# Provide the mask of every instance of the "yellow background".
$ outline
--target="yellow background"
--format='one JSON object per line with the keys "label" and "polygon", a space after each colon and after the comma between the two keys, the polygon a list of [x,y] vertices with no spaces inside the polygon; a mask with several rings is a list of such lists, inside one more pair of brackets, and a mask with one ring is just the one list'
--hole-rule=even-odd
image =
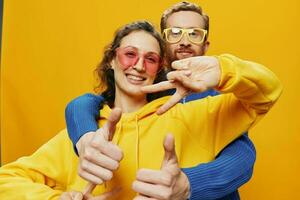
{"label": "yellow background", "polygon": [[[103,47],[111,40],[113,32],[121,25],[139,19],[147,19],[151,21],[158,27],[162,11],[177,1],[169,0],[160,1],[144,0],[111,1],[91,0],[85,1],[79,0],[5,0],[4,5],[1,72],[1,146],[2,164],[12,161],[21,156],[30,154],[65,126],[64,117],[64,108],[71,99],[86,92],[91,92],[93,87],[93,78],[92,71],[100,59]],[[284,86],[284,92],[280,99],[271,111],[250,133],[251,137],[257,147],[257,160],[252,180],[241,189],[242,199],[258,200],[275,199],[300,199],[299,187],[300,177],[300,158],[299,153],[300,143],[299,96],[300,54],[300,0],[287,0],[283,1],[275,0],[254,0],[250,1],[232,0],[223,1],[217,0],[193,1],[200,4],[209,15],[211,20],[211,31],[210,36],[211,46],[208,54],[231,53],[242,58],[251,60],[264,64],[277,74]]]}

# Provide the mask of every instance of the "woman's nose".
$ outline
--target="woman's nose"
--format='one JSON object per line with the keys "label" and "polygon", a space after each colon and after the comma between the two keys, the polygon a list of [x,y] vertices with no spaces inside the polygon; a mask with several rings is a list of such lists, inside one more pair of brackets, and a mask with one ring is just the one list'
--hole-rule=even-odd
{"label": "woman's nose", "polygon": [[144,59],[143,58],[139,58],[137,62],[136,63],[133,68],[140,72],[141,72],[145,71],[144,63]]}

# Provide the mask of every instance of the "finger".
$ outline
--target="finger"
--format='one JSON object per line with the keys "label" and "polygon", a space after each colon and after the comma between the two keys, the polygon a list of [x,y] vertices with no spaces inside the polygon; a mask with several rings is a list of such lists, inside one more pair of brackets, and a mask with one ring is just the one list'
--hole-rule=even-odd
{"label": "finger", "polygon": [[165,154],[164,152],[164,157],[162,165],[162,167],[168,163],[170,161],[178,162],[177,161],[177,157],[175,149],[175,143],[174,136],[172,134],[168,134],[164,139],[164,143],[163,143]]}
{"label": "finger", "polygon": [[61,200],[72,200],[72,197],[70,193],[69,192],[65,192],[61,194],[60,199]]}
{"label": "finger", "polygon": [[202,92],[207,90],[207,87],[205,86],[203,81],[196,81],[187,76],[183,73],[179,72],[170,72],[169,74],[168,72],[167,78],[170,80],[172,80],[180,82],[184,87],[189,89],[191,91],[198,92]]}
{"label": "finger", "polygon": [[[98,129],[94,135],[93,139],[91,140],[90,145],[98,151],[104,154],[112,159],[116,161],[120,161],[123,157],[123,152],[120,147],[110,142],[106,142],[108,141],[104,138],[104,134],[105,130],[102,128],[100,129]],[[86,155],[89,160],[93,158],[91,157],[95,157],[94,154],[90,155],[91,156]]]}
{"label": "finger", "polygon": [[117,145],[112,143],[107,143],[102,147],[101,148],[101,153],[102,153],[112,159],[118,162],[120,162],[122,160],[123,156],[123,152],[121,148]]}
{"label": "finger", "polygon": [[146,86],[142,87],[141,86],[141,91],[145,93],[151,93],[158,92],[166,90],[175,88],[174,84],[172,82],[168,81],[163,81],[161,82],[160,82],[156,84]]}
{"label": "finger", "polygon": [[78,171],[79,176],[85,180],[86,180],[94,184],[102,184],[104,181],[100,178],[88,172],[83,170],[80,167]]}
{"label": "finger", "polygon": [[168,198],[170,194],[169,188],[165,186],[161,185],[157,185],[143,182],[137,180],[133,182],[132,189],[136,192],[141,194],[145,196],[148,196],[152,198],[164,199],[168,199]]}
{"label": "finger", "polygon": [[158,199],[145,196],[141,195],[136,196],[133,200],[158,200]]}
{"label": "finger", "polygon": [[191,60],[190,58],[185,58],[187,59],[183,59],[172,62],[171,65],[172,68],[178,70],[184,70],[189,69],[189,67]]}
{"label": "finger", "polygon": [[84,196],[85,197],[91,196],[89,195],[92,194],[93,191],[96,186],[96,184],[90,183],[88,183],[83,192],[82,192]]}
{"label": "finger", "polygon": [[115,160],[114,159],[109,157],[104,154],[96,152],[94,155],[94,156],[89,157],[87,160],[93,163],[98,166],[100,166],[109,170],[114,170],[118,169],[119,165],[119,162]]}
{"label": "finger", "polygon": [[113,108],[108,118],[106,123],[103,128],[104,128],[105,132],[104,133],[105,138],[107,141],[111,141],[113,137],[115,130],[116,126],[120,119],[122,114],[122,110],[119,108]]}
{"label": "finger", "polygon": [[140,169],[137,173],[136,179],[139,181],[144,182],[155,184],[159,184],[169,186],[172,184],[172,178],[170,174],[165,172],[166,171],[148,169]]}
{"label": "finger", "polygon": [[173,71],[168,73],[167,75],[167,79],[170,80],[176,80],[176,78],[180,78],[184,76],[188,77],[191,73],[191,71],[189,70],[184,70],[180,71]]}
{"label": "finger", "polygon": [[73,192],[72,194],[73,200],[83,200],[83,194],[80,192]]}
{"label": "finger", "polygon": [[106,200],[112,198],[112,197],[118,195],[116,194],[120,193],[121,189],[121,187],[116,187],[118,188],[115,188],[112,190],[108,192],[106,192],[98,196],[91,198],[91,200]]}
{"label": "finger", "polygon": [[109,170],[105,168],[94,164],[94,163],[85,160],[80,163],[80,172],[81,170],[91,174],[105,181],[111,180],[111,179],[113,175],[112,171]]}
{"label": "finger", "polygon": [[160,115],[166,112],[167,111],[179,102],[180,102],[180,100],[184,97],[177,92],[179,91],[176,91],[166,103],[159,108],[156,112],[159,116]]}

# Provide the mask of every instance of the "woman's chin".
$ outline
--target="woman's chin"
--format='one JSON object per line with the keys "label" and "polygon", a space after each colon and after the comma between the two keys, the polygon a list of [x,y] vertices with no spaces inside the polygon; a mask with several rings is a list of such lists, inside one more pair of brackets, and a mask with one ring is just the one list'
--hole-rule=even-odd
{"label": "woman's chin", "polygon": [[142,92],[141,88],[145,85],[132,85],[128,87],[127,93],[131,94],[131,96],[138,97],[142,97],[146,95],[146,93]]}

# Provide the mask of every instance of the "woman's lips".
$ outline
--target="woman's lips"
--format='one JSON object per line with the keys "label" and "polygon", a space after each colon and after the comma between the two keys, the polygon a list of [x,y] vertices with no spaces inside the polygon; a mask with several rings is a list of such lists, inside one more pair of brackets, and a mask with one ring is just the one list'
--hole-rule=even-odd
{"label": "woman's lips", "polygon": [[144,77],[132,74],[126,74],[126,75],[128,82],[132,83],[133,84],[143,84],[143,82],[147,79],[145,78]]}

